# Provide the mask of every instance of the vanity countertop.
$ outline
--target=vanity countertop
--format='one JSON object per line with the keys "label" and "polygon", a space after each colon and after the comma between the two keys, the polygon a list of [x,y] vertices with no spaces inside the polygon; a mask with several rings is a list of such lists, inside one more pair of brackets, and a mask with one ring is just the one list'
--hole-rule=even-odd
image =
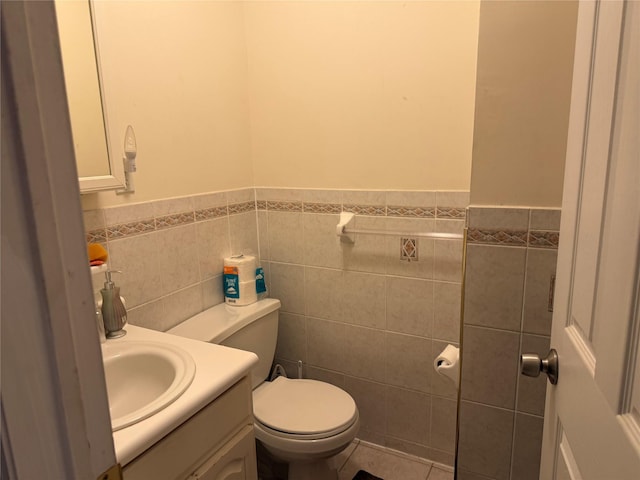
{"label": "vanity countertop", "polygon": [[180,337],[135,326],[127,325],[127,335],[118,339],[109,340],[101,345],[105,348],[117,343],[142,341],[168,343],[181,348],[191,355],[196,365],[195,375],[191,384],[183,394],[162,410],[148,418],[113,433],[114,446],[117,460],[123,467],[215,399],[248,373],[258,360],[256,354],[222,346]]}

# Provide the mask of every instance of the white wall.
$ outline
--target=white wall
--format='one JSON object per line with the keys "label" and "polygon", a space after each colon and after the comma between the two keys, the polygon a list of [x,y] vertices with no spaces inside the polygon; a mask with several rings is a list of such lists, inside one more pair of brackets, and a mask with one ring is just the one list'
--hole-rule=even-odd
{"label": "white wall", "polygon": [[83,196],[84,209],[258,185],[294,187],[385,189],[468,190],[470,180],[479,0],[460,2],[324,2],[202,2],[192,1],[142,2],[96,2],[100,54],[108,109],[111,149],[120,157],[127,124],[134,125],[138,144],[136,194],[119,196],[111,192]]}
{"label": "white wall", "polygon": [[480,17],[475,125],[471,187],[471,203],[475,205],[498,205],[554,207],[561,206],[564,168],[577,14],[577,1],[530,1],[508,2],[482,1]]}
{"label": "white wall", "polygon": [[246,54],[241,2],[164,1],[160,2],[95,2],[100,54],[108,113],[111,147],[118,160],[122,154],[126,125],[134,125],[138,145],[136,194],[117,196],[112,192],[83,196],[84,209],[220,190],[253,186],[253,176],[250,155]]}
{"label": "white wall", "polygon": [[266,186],[331,188],[469,190],[478,28],[479,1],[454,2],[446,1],[388,2],[315,1],[311,2],[248,2],[244,4],[249,68],[249,90],[251,109],[252,154],[256,185]]}

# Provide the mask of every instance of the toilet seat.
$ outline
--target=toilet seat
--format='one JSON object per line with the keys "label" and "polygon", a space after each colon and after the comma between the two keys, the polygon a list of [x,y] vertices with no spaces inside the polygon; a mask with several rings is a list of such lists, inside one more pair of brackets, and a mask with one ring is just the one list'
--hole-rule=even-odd
{"label": "toilet seat", "polygon": [[351,396],[339,388],[327,383],[305,379],[291,379],[279,377],[272,382],[265,382],[255,389],[253,393],[254,413],[255,421],[273,436],[303,440],[315,440],[335,436],[348,429],[358,420],[356,404]]}

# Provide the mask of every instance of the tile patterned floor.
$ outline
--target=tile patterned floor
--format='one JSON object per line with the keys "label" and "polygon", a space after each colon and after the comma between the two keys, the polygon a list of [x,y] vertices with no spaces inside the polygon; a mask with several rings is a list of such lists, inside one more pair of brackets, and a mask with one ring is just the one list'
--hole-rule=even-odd
{"label": "tile patterned floor", "polygon": [[453,468],[437,464],[392,450],[365,442],[355,440],[349,447],[334,458],[334,464],[338,471],[338,480],[351,480],[358,471],[362,469],[385,480],[453,480]]}

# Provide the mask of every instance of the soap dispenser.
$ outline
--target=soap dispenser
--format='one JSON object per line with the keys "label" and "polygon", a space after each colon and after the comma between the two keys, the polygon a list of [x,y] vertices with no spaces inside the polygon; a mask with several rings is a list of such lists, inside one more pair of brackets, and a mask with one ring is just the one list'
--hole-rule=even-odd
{"label": "soap dispenser", "polygon": [[105,273],[106,280],[104,284],[104,288],[100,290],[102,301],[101,309],[107,338],[111,339],[123,336],[127,333],[123,328],[126,323],[127,317],[126,309],[120,295],[120,287],[116,286],[111,277],[111,273],[121,273],[117,271],[107,270]]}

